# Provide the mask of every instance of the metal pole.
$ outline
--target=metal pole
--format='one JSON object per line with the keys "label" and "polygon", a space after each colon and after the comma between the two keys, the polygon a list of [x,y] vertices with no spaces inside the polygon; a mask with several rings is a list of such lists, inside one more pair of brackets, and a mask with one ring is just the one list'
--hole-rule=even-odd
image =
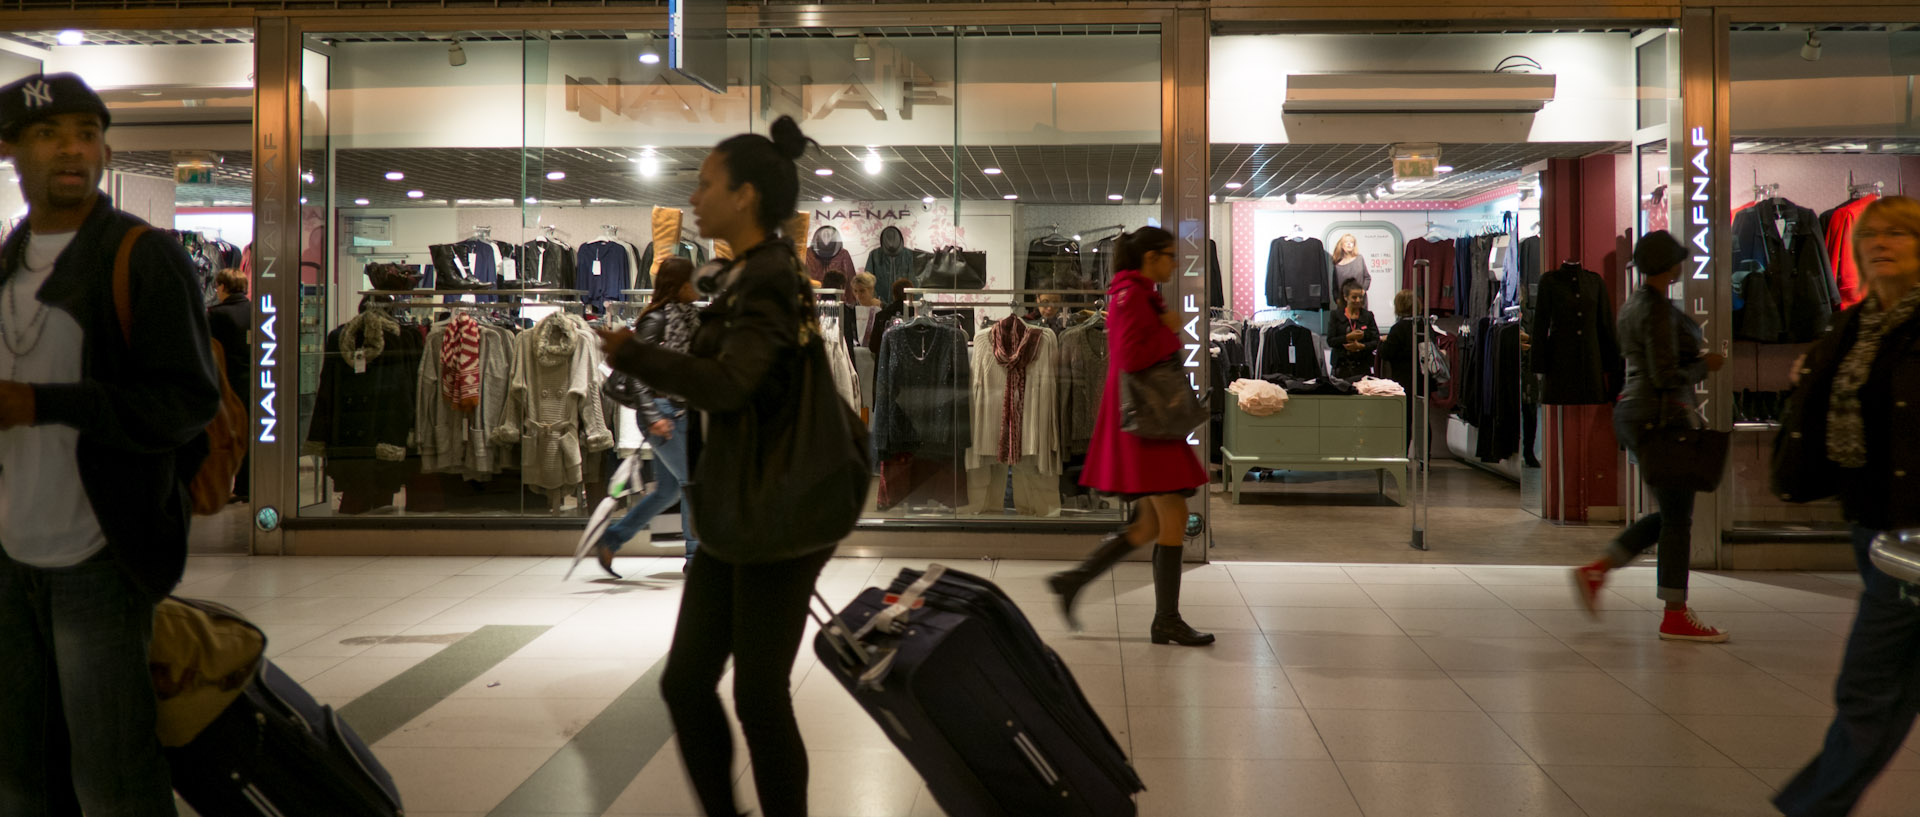
{"label": "metal pole", "polygon": [[1430,477],[1427,468],[1430,457],[1428,430],[1430,426],[1429,407],[1430,388],[1421,366],[1421,351],[1432,338],[1428,304],[1429,294],[1426,283],[1431,264],[1427,259],[1414,260],[1414,289],[1418,310],[1415,316],[1414,338],[1409,371],[1411,375],[1411,425],[1413,460],[1408,493],[1412,518],[1410,544],[1414,550],[1429,551],[1425,538],[1428,519]]}

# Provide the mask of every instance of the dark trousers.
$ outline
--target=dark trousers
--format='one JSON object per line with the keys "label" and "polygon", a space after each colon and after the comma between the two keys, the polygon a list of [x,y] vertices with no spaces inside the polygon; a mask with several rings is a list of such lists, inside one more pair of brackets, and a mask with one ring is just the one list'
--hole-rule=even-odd
{"label": "dark trousers", "polygon": [[1643,517],[1626,528],[1610,545],[1609,551],[1616,563],[1624,564],[1648,549],[1657,546],[1657,575],[1658,597],[1665,601],[1684,602],[1687,598],[1690,558],[1690,538],[1696,495],[1693,491],[1660,489],[1649,486],[1659,509],[1655,512]]}
{"label": "dark trousers", "polygon": [[67,568],[43,569],[23,565],[0,553],[0,655],[7,665],[0,672],[0,814],[9,817],[77,817],[83,810],[88,817],[172,817],[176,814],[168,766],[157,737],[157,703],[147,663],[155,603],[137,588],[112,559],[104,556]]}
{"label": "dark trousers", "polygon": [[1866,548],[1876,532],[1855,526],[1853,533],[1856,561],[1866,583],[1847,643],[1835,691],[1836,714],[1819,755],[1779,792],[1773,802],[1789,817],[1842,817],[1851,811],[1862,793],[1899,750],[1920,712],[1920,604],[1902,597],[1901,584],[1872,566]]}
{"label": "dark trousers", "polygon": [[808,761],[790,698],[790,675],[805,627],[808,605],[817,577],[833,552],[828,548],[802,558],[769,564],[733,565],[713,557],[707,549],[696,550],[689,566],[677,626],[662,680],[663,695],[676,730],[684,763],[704,809],[711,817],[738,815],[731,777],[733,743],[717,688],[731,655],[734,663],[734,700],[752,763],[760,808],[765,817],[806,817]]}

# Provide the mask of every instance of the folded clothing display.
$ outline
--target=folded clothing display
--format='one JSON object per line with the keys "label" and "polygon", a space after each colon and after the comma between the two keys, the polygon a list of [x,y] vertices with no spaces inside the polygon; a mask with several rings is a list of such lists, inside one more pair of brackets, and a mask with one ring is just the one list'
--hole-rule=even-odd
{"label": "folded clothing display", "polygon": [[1373,377],[1364,377],[1353,384],[1360,395],[1369,396],[1405,396],[1405,389],[1397,382],[1390,380]]}
{"label": "folded clothing display", "polygon": [[1236,381],[1226,388],[1228,392],[1237,396],[1240,408],[1250,416],[1268,416],[1277,412],[1285,407],[1288,397],[1287,392],[1278,386],[1265,381],[1242,378]]}

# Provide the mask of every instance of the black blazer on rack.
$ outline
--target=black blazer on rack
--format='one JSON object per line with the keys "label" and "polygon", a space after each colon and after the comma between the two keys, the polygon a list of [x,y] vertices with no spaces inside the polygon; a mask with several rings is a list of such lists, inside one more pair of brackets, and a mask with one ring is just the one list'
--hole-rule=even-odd
{"label": "black blazer on rack", "polygon": [[[1815,341],[1824,333],[1834,313],[1839,310],[1840,298],[1816,213],[1785,199],[1773,197],[1737,214],[1733,227],[1736,300],[1741,304],[1733,322],[1736,338],[1773,343]],[[1783,220],[1787,223],[1784,235],[1775,223]]]}
{"label": "black blazer on rack", "polygon": [[1538,298],[1531,316],[1532,371],[1544,377],[1541,403],[1552,405],[1583,405],[1611,403],[1619,394],[1624,378],[1624,368],[1612,304],[1603,277],[1591,271],[1565,265],[1541,276]]}
{"label": "black blazer on rack", "polygon": [[1302,310],[1326,310],[1331,304],[1332,259],[1318,238],[1298,240],[1279,238],[1270,243],[1266,280],[1266,306]]}

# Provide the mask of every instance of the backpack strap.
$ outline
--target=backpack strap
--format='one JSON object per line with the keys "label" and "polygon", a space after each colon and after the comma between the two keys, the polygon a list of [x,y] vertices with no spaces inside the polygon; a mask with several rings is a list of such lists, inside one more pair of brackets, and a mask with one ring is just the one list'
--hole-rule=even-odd
{"label": "backpack strap", "polygon": [[116,253],[112,275],[112,291],[115,309],[123,340],[130,347],[132,342],[132,317],[130,267],[130,258],[132,250],[139,238],[150,229],[144,224],[129,229],[123,238]]}

